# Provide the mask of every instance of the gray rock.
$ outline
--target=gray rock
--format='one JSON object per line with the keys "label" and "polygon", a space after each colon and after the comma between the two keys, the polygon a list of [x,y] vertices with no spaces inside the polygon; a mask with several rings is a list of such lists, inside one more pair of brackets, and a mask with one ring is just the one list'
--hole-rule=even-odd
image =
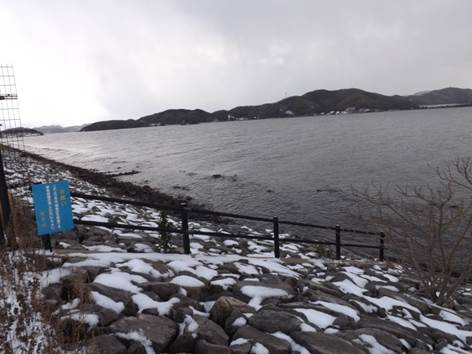
{"label": "gray rock", "polygon": [[247,343],[234,345],[230,346],[231,352],[233,354],[246,354],[250,353],[252,346],[250,342]]}
{"label": "gray rock", "polygon": [[177,294],[180,288],[178,285],[168,282],[149,282],[147,283],[140,284],[140,285],[143,289],[147,291],[151,291],[158,295],[160,299],[164,301],[168,301],[171,298]]}
{"label": "gray rock", "polygon": [[266,310],[262,309],[249,318],[248,324],[262,331],[271,333],[280,331],[287,334],[299,330],[302,323],[302,321],[294,315],[289,313],[285,312],[270,310]]}
{"label": "gray rock", "polygon": [[142,331],[143,335],[150,340],[155,351],[162,352],[167,347],[177,334],[177,327],[176,323],[165,317],[142,314],[137,317],[129,317],[123,318],[112,324],[110,328],[114,332],[128,333],[136,331]]}
{"label": "gray rock", "polygon": [[134,341],[129,345],[127,354],[147,354],[146,349],[142,343],[135,341]]}
{"label": "gray rock", "polygon": [[366,354],[362,351],[349,342],[337,336],[323,333],[313,332],[293,332],[291,335],[295,342],[306,348],[310,353],[319,354]]}
{"label": "gray rock", "polygon": [[221,345],[226,346],[228,343],[229,338],[225,331],[217,324],[209,319],[205,317],[199,316],[195,316],[195,320],[199,326],[197,330],[197,338],[205,341],[211,344]]}
{"label": "gray rock", "polygon": [[195,344],[195,339],[192,335],[191,333],[184,333],[184,334],[177,337],[176,339],[170,346],[167,350],[170,353],[192,353],[194,352]]}
{"label": "gray rock", "polygon": [[250,326],[245,326],[238,329],[234,335],[233,340],[240,338],[244,338],[247,339],[253,343],[260,343],[268,349],[270,354],[287,354],[291,353],[291,348],[290,344],[286,341],[278,338],[266,333],[262,332],[255,328]]}
{"label": "gray rock", "polygon": [[195,354],[231,354],[231,351],[229,347],[222,345],[218,345],[210,343],[204,340],[198,340],[196,344],[195,350]]}
{"label": "gray rock", "polygon": [[350,329],[355,329],[357,325],[355,320],[351,317],[343,314],[335,314],[335,316],[337,316],[335,321],[333,322],[333,326],[337,327],[341,330]]}
{"label": "gray rock", "polygon": [[225,326],[225,321],[231,314],[234,310],[238,310],[241,312],[254,312],[253,308],[245,303],[235,298],[231,297],[220,297],[215,303],[211,309],[210,314],[210,318],[221,326]]}
{"label": "gray rock", "polygon": [[127,348],[113,335],[101,335],[91,339],[88,346],[93,353],[100,354],[128,354]]}

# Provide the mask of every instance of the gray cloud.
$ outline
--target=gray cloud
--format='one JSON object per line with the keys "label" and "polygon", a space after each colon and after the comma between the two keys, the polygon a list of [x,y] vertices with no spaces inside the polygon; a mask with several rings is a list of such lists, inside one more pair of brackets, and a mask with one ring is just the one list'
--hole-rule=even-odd
{"label": "gray cloud", "polygon": [[1,1],[0,33],[12,33],[5,45],[0,46],[0,58],[16,65],[24,121],[30,125],[45,123],[73,124],[101,119],[131,118],[169,108],[186,107],[199,107],[210,111],[242,104],[261,103],[319,88],[357,87],[389,94],[406,94],[421,90],[449,86],[472,87],[472,27],[470,20],[472,0],[406,0],[392,1],[376,0],[312,1],[250,0],[231,1],[209,0],[189,1],[113,0],[95,1]]}

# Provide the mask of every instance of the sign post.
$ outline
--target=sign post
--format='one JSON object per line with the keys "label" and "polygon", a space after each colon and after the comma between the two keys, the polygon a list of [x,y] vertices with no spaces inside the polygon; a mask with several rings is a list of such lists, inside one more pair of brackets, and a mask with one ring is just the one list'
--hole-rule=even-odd
{"label": "sign post", "polygon": [[51,250],[52,248],[50,237],[51,234],[73,229],[74,228],[70,198],[69,182],[64,180],[55,182],[38,184],[33,184],[32,188],[36,222],[37,235],[43,237],[45,247]]}

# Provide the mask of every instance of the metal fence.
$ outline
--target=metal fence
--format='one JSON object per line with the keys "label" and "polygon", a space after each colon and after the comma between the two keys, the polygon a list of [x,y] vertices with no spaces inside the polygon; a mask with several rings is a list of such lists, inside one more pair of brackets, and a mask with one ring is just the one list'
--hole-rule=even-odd
{"label": "metal fence", "polygon": [[[113,198],[109,197],[72,192],[70,197],[129,205],[141,207],[147,207],[159,210],[172,212],[180,216],[180,229],[172,228],[168,227],[166,231],[182,235],[183,239],[184,254],[191,254],[190,241],[191,235],[200,235],[224,238],[235,238],[257,240],[273,241],[274,257],[280,258],[280,249],[281,243],[288,242],[298,244],[308,244],[334,246],[336,259],[341,259],[341,247],[378,249],[379,253],[378,257],[380,261],[384,261],[385,241],[385,236],[383,232],[372,232],[340,227],[339,225],[333,226],[328,226],[297,222],[281,220],[277,217],[270,218],[253,216],[214,211],[201,209],[189,208],[186,203],[182,203],[180,208],[159,204],[142,202],[133,200]],[[237,233],[215,232],[196,230],[189,230],[189,215],[200,215],[248,220],[271,223],[273,236],[266,236]],[[326,241],[292,238],[280,238],[279,225],[287,225],[327,230],[333,230],[334,241]],[[95,226],[157,232],[161,231],[159,227],[119,223],[101,222],[81,220],[77,219],[73,221],[76,225]],[[377,244],[348,243],[342,243],[342,233],[377,236]]]}

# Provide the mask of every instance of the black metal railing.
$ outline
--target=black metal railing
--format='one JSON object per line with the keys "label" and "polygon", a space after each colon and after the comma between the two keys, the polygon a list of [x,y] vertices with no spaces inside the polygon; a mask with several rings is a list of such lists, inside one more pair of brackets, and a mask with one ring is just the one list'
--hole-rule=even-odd
{"label": "black metal railing", "polygon": [[[180,220],[181,228],[168,227],[167,231],[173,233],[181,234],[183,238],[183,246],[185,254],[191,254],[190,243],[190,235],[200,235],[225,238],[237,238],[259,240],[273,241],[274,249],[274,256],[280,259],[280,247],[281,243],[288,242],[299,244],[309,244],[335,246],[335,251],[336,259],[341,259],[341,253],[342,247],[376,249],[379,251],[379,260],[384,261],[385,241],[385,234],[382,232],[375,232],[358,230],[349,228],[342,228],[338,225],[334,226],[321,225],[281,220],[277,217],[270,218],[245,215],[201,209],[189,208],[185,202],[178,207],[138,201],[72,192],[70,197],[88,200],[104,201],[107,202],[130,205],[141,207],[148,207],[153,209],[170,211],[176,214],[180,215]],[[189,214],[197,214],[209,216],[232,218],[272,223],[273,237],[269,236],[253,235],[248,234],[193,230],[189,230]],[[326,241],[292,238],[280,238],[280,233],[279,229],[280,225],[286,225],[319,229],[334,231],[335,241]],[[119,223],[102,222],[74,219],[75,225],[97,226],[135,230],[160,232],[159,227]],[[378,236],[378,245],[357,243],[342,243],[341,232],[362,235]]]}

